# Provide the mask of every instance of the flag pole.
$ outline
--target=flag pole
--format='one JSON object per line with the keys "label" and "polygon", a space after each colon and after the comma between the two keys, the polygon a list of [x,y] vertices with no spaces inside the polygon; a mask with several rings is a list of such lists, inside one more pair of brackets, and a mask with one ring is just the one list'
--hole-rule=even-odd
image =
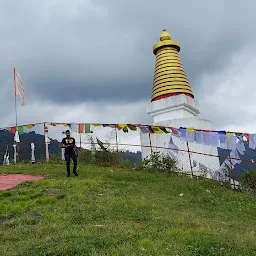
{"label": "flag pole", "polygon": [[17,130],[17,122],[18,124],[17,118],[18,120],[17,115],[17,102],[16,97],[17,99],[16,94],[16,70],[17,69],[13,68],[14,74],[14,91],[15,105],[15,111],[16,123],[15,121],[16,128]]}
{"label": "flag pole", "polygon": [[[18,128],[17,127],[18,122],[17,113],[17,101],[16,97],[17,99],[16,94],[16,70],[17,69],[13,68],[14,74],[14,90],[15,106],[15,122],[16,132]],[[18,156],[18,142],[17,144],[16,139],[14,139],[14,148],[15,146],[14,153],[14,163],[16,164]]]}

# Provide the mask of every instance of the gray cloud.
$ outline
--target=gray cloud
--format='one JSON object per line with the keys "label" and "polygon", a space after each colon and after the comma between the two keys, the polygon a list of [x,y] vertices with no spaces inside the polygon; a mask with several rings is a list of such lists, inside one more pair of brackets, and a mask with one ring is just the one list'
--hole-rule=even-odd
{"label": "gray cloud", "polygon": [[111,105],[113,101],[125,103],[150,100],[155,58],[152,52],[152,47],[157,41],[162,29],[166,28],[174,39],[181,42],[181,57],[195,94],[200,97],[200,90],[203,77],[207,75],[214,76],[230,66],[234,54],[246,47],[255,47],[256,35],[252,33],[256,19],[254,12],[256,5],[255,1],[245,1],[238,3],[231,0],[217,0],[213,2],[200,0],[195,3],[183,0],[179,1],[162,0],[160,5],[157,1],[141,0],[142,1],[99,0],[88,1],[46,0],[39,4],[31,0],[16,1],[2,0],[0,11],[1,37],[0,52],[2,65],[0,67],[0,84],[10,86],[6,90],[7,97],[0,98],[4,103],[8,99],[8,104],[12,106],[12,87],[10,79],[13,65],[18,68],[23,78],[28,107],[30,103],[38,101],[63,105],[71,103],[104,101]]}

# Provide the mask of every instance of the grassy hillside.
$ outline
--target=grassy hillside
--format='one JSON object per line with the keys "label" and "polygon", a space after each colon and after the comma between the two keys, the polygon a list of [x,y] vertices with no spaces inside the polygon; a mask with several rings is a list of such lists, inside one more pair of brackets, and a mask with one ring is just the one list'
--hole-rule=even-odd
{"label": "grassy hillside", "polygon": [[27,255],[31,256],[52,255],[180,255],[256,255],[256,201],[254,197],[232,191],[221,187],[219,183],[211,181],[192,179],[183,176],[151,173],[117,169],[83,166],[78,169],[80,176],[66,178],[65,166],[44,164],[40,165],[1,166],[0,172],[11,173],[56,174],[56,176],[40,181],[26,182],[20,185],[14,190],[0,192],[0,255]]}

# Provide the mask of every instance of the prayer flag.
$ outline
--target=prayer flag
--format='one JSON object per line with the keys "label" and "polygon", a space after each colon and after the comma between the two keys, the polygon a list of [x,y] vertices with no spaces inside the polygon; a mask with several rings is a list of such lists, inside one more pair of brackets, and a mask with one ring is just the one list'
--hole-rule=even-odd
{"label": "prayer flag", "polygon": [[74,132],[78,132],[78,124],[72,123],[70,127],[71,131]]}
{"label": "prayer flag", "polygon": [[220,148],[225,149],[227,149],[227,141],[226,132],[224,131],[218,131],[219,138],[220,142]]}
{"label": "prayer flag", "polygon": [[118,125],[120,124],[115,124],[115,128],[118,128],[116,129],[121,130],[122,128]]}
{"label": "prayer flag", "polygon": [[20,142],[18,131],[16,130],[14,138],[14,141],[18,143]]}
{"label": "prayer flag", "polygon": [[179,130],[180,132],[180,138],[182,141],[186,141],[187,140],[186,133],[186,128],[182,127],[181,126]]}
{"label": "prayer flag", "polygon": [[90,124],[84,124],[84,132],[87,133],[91,133],[90,126]]}
{"label": "prayer flag", "polygon": [[153,132],[151,133],[161,134],[164,132],[157,126],[153,126],[151,127]]}
{"label": "prayer flag", "polygon": [[9,131],[11,132],[9,133],[15,134],[16,132],[16,127],[11,127]]}
{"label": "prayer flag", "polygon": [[172,127],[170,127],[171,130],[174,136],[179,137],[180,133],[178,132],[180,131]]}
{"label": "prayer flag", "polygon": [[135,126],[131,124],[127,124],[128,128],[130,128],[130,130],[135,131],[137,130],[136,126]]}
{"label": "prayer flag", "polygon": [[149,133],[149,132],[148,128],[144,126],[141,126],[139,127],[142,133]]}
{"label": "prayer flag", "polygon": [[30,129],[34,127],[34,125],[32,124],[28,124],[24,126],[29,129]]}
{"label": "prayer flag", "polygon": [[[240,163],[241,161],[238,153],[236,149],[232,151],[231,150],[230,157],[231,159],[232,157],[231,162],[234,166],[235,165]],[[233,159],[234,158],[236,159]]]}
{"label": "prayer flag", "polygon": [[14,67],[14,82],[15,92],[15,96],[18,96],[19,97],[21,101],[21,105],[23,106],[25,105],[24,94],[24,90],[22,86],[22,80],[20,75],[19,72],[18,73]]}
{"label": "prayer flag", "polygon": [[160,126],[159,129],[160,129],[165,133],[169,133],[169,131],[167,131],[166,127],[164,127]]}
{"label": "prayer flag", "polygon": [[194,128],[188,127],[187,130],[187,140],[189,143],[193,143],[195,140],[195,133]]}
{"label": "prayer flag", "polygon": [[203,143],[206,145],[211,145],[211,140],[210,133],[206,131],[204,131],[202,132],[203,136]]}
{"label": "prayer flag", "polygon": [[249,148],[254,149],[256,148],[256,144],[254,139],[253,134],[249,134]]}
{"label": "prayer flag", "polygon": [[22,126],[18,126],[18,134],[20,135],[24,133],[24,127]]}
{"label": "prayer flag", "polygon": [[195,131],[195,139],[196,143],[201,144],[203,144],[203,132],[201,131]]}
{"label": "prayer flag", "polygon": [[84,124],[78,124],[78,133],[84,133]]}
{"label": "prayer flag", "polygon": [[168,155],[169,155],[171,159],[175,159],[178,153],[178,149],[177,145],[175,145],[173,141],[172,136],[170,136],[170,139],[168,147]]}
{"label": "prayer flag", "polygon": [[211,145],[215,147],[219,147],[219,143],[220,145],[219,141],[219,137],[217,132],[210,132],[209,135],[210,135]]}
{"label": "prayer flag", "polygon": [[234,134],[233,133],[227,132],[227,148],[231,150],[234,150],[236,147],[237,137],[232,135]]}

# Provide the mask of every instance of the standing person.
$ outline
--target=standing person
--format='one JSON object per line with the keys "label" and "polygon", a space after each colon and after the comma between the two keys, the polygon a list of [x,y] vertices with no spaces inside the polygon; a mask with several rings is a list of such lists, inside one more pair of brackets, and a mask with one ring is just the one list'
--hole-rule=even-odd
{"label": "standing person", "polygon": [[64,133],[66,134],[66,138],[63,138],[61,145],[62,148],[65,148],[65,158],[67,170],[67,177],[71,176],[70,175],[70,159],[74,160],[73,161],[73,172],[75,176],[78,176],[77,169],[77,151],[75,143],[75,139],[74,138],[70,136],[70,131],[68,130]]}

